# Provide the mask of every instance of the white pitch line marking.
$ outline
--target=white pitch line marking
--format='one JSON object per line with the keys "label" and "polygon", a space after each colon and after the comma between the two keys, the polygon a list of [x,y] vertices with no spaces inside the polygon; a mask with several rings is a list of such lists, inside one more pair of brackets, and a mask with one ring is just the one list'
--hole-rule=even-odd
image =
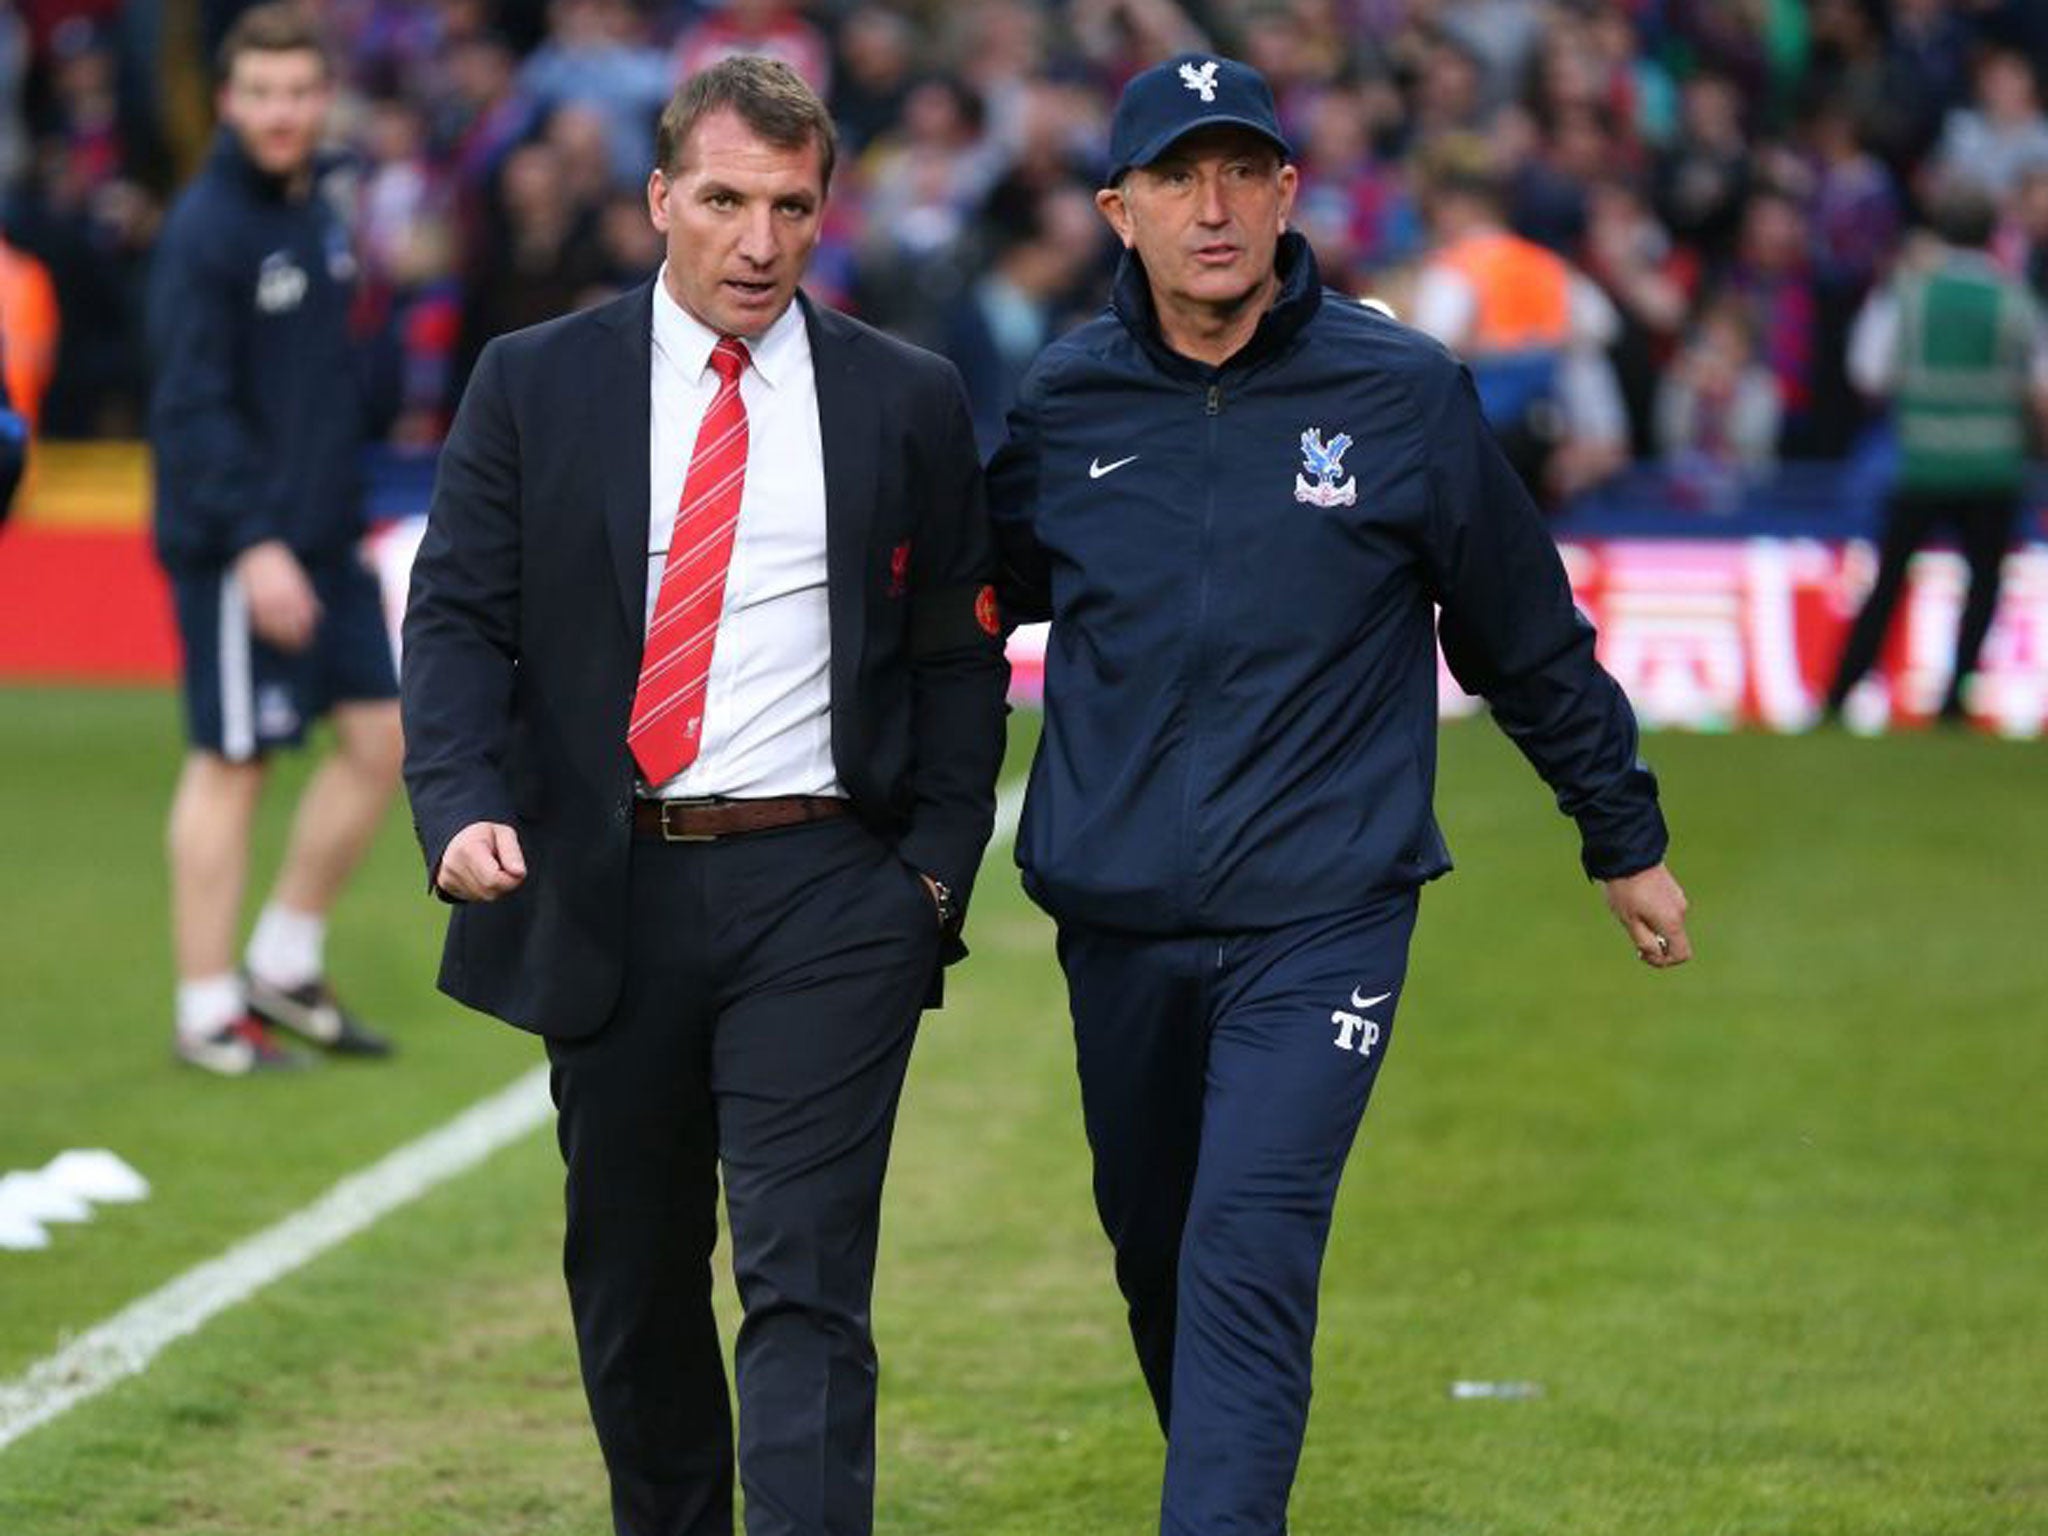
{"label": "white pitch line marking", "polygon": [[[323,1197],[145,1296],[0,1387],[0,1450],[80,1403],[147,1368],[164,1347],[195,1332],[214,1317],[539,1127],[552,1115],[547,1067],[541,1066],[422,1137],[336,1184]],[[1015,835],[1024,801],[1024,782],[1012,781],[999,793],[991,848],[1007,845]]]}
{"label": "white pitch line marking", "polygon": [[103,1390],[144,1370],[167,1345],[192,1333],[221,1312],[476,1164],[545,1122],[552,1112],[543,1065],[443,1125],[336,1184],[321,1198],[145,1296],[0,1387],[0,1449]]}

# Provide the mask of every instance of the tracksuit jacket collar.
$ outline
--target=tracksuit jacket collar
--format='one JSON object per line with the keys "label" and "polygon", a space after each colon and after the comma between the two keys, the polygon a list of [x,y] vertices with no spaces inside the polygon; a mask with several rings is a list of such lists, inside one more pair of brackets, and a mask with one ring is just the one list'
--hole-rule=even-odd
{"label": "tracksuit jacket collar", "polygon": [[1121,259],[1112,292],[1111,309],[1153,361],[1164,371],[1204,383],[1223,371],[1245,369],[1280,353],[1315,315],[1323,298],[1319,272],[1309,241],[1296,230],[1281,235],[1275,259],[1281,288],[1248,342],[1218,369],[1183,356],[1168,346],[1160,330],[1145,269],[1134,251],[1127,250]]}
{"label": "tracksuit jacket collar", "polygon": [[[292,202],[289,179],[272,175],[259,168],[231,128],[223,126],[217,130],[209,158],[211,163],[248,188],[252,194],[269,201]],[[342,157],[326,150],[316,153],[313,169],[313,186],[318,187],[322,180],[342,163]]]}

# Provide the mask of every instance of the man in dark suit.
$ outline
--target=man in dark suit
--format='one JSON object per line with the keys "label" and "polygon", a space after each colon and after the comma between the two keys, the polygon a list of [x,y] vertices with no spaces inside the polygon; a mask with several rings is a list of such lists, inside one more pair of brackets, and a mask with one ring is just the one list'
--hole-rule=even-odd
{"label": "man in dark suit", "polygon": [[653,284],[594,310],[501,338],[484,350],[444,453],[403,632],[407,784],[435,889],[455,902],[440,984],[454,997],[546,1037],[568,1180],[565,1263],[588,1397],[610,1474],[616,1531],[634,1536],[719,1536],[732,1530],[733,1427],[709,1291],[721,1174],[744,1318],[736,1342],[739,1462],[749,1536],[871,1530],[876,1363],[868,1321],[881,1187],[896,1104],[917,1019],[959,946],[959,915],[992,824],[1006,678],[988,580],[992,559],[968,409],[951,367],[797,296],[832,170],[832,121],[783,65],[735,57],[686,82],[663,116],[647,197],[667,258]]}

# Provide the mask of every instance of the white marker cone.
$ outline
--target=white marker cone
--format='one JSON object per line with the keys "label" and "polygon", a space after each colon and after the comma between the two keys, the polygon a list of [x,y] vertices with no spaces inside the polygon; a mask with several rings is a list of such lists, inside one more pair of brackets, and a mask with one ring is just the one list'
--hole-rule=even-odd
{"label": "white marker cone", "polygon": [[39,1173],[10,1173],[0,1178],[0,1213],[15,1213],[37,1223],[60,1222],[83,1222],[91,1219],[91,1206],[84,1200],[47,1180]]}
{"label": "white marker cone", "polygon": [[148,1199],[152,1186],[133,1167],[111,1151],[103,1149],[71,1149],[59,1154],[43,1170],[43,1179],[78,1198],[96,1203],[133,1203]]}

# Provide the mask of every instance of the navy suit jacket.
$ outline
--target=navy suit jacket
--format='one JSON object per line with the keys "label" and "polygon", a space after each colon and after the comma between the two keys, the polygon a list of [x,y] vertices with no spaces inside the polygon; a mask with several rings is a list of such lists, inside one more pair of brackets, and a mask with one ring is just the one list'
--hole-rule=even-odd
{"label": "navy suit jacket", "polygon": [[[519,831],[529,876],[509,897],[452,911],[440,987],[460,1001],[534,1032],[566,1038],[595,1031],[612,1010],[622,980],[635,771],[625,738],[642,653],[647,572],[652,282],[602,306],[496,339],[483,351],[442,455],[402,631],[406,785],[430,877],[455,833],[477,821],[510,823]],[[909,866],[947,882],[963,905],[992,826],[1007,678],[988,587],[994,563],[970,414],[950,364],[800,297],[814,360],[826,492],[832,753],[855,813],[890,841]],[[954,934],[946,958],[965,953]]]}

